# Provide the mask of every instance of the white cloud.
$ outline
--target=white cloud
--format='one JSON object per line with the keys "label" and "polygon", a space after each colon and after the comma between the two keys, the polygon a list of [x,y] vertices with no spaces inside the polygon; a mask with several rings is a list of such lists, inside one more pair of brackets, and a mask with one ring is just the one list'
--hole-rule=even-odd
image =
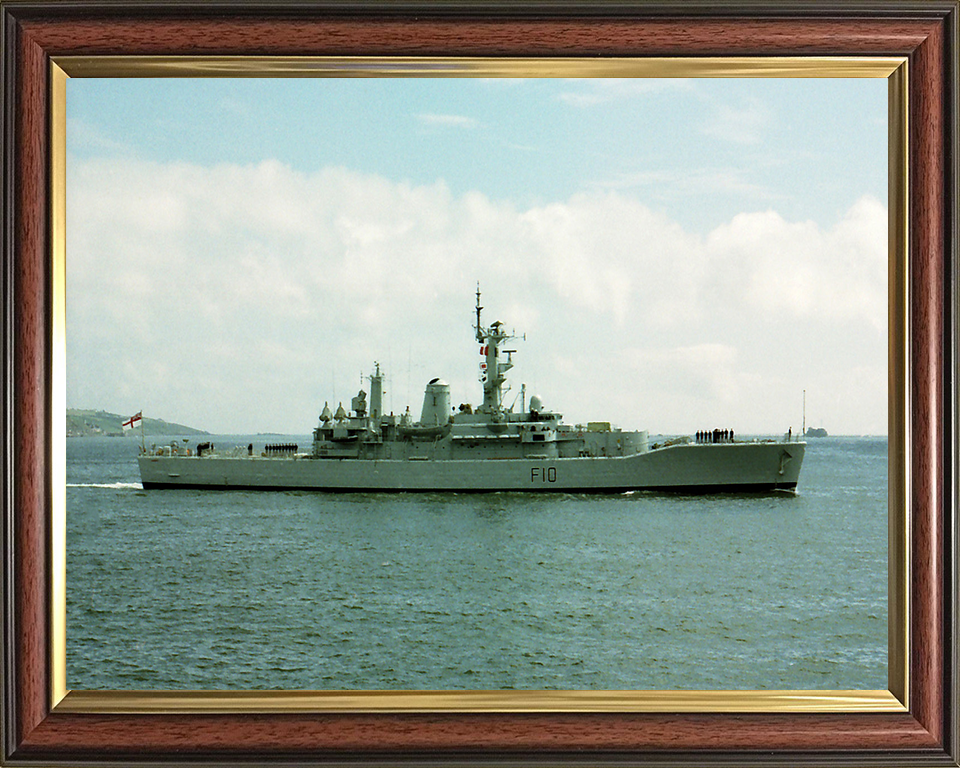
{"label": "white cloud", "polygon": [[800,389],[831,403],[823,418],[831,432],[885,430],[886,210],[878,201],[864,197],[832,228],[785,220],[773,211],[740,214],[703,238],[619,191],[590,192],[524,210],[476,192],[455,196],[444,183],[416,186],[334,167],[304,174],[279,163],[216,166],[71,159],[68,176],[68,398],[72,406],[145,413],[218,431],[309,431],[324,401],[349,401],[376,359],[389,373],[388,408],[418,410],[423,384],[437,374],[449,381],[457,403],[479,398],[473,332],[473,295],[478,279],[484,292],[485,321],[499,319],[528,337],[518,349],[514,394],[522,381],[573,420],[601,419],[655,431],[690,430],[720,425],[742,432],[796,429]]}
{"label": "white cloud", "polygon": [[636,188],[654,188],[658,196],[665,199],[686,198],[728,193],[751,196],[756,199],[771,200],[778,199],[778,195],[765,186],[747,180],[744,171],[738,168],[719,167],[626,172],[620,173],[613,177],[595,181],[590,185],[595,188],[625,190]]}
{"label": "white cloud", "polygon": [[434,127],[457,128],[475,128],[478,124],[475,119],[462,115],[446,114],[424,113],[417,116],[420,121],[425,124]]}
{"label": "white cloud", "polygon": [[477,78],[476,82],[493,89],[512,89],[525,87],[530,84],[530,79],[521,77],[484,77],[482,78]]}
{"label": "white cloud", "polygon": [[773,211],[737,215],[732,221],[716,229],[709,235],[706,245],[711,258],[726,266],[728,279],[716,282],[734,290],[750,305],[763,312],[784,312],[797,317],[813,316],[841,321],[864,321],[879,331],[886,328],[886,268],[887,210],[877,199],[866,197],[856,203],[833,229],[825,232],[812,222],[789,223]]}
{"label": "white cloud", "polygon": [[68,149],[73,152],[79,151],[84,152],[108,153],[112,155],[128,155],[133,154],[132,149],[122,142],[114,139],[105,134],[98,126],[77,118],[67,118],[67,129]]}
{"label": "white cloud", "polygon": [[218,106],[228,119],[237,118],[249,118],[252,113],[251,105],[247,101],[229,96],[225,96],[219,100]]}
{"label": "white cloud", "polygon": [[691,82],[684,78],[587,78],[568,80],[569,89],[559,94],[558,98],[561,102],[577,108],[588,108],[607,103],[616,102],[669,91],[689,91],[693,89]]}
{"label": "white cloud", "polygon": [[772,114],[766,106],[757,101],[752,101],[741,107],[735,107],[728,104],[718,104],[701,129],[703,134],[738,144],[756,144],[760,142],[764,132],[772,122]]}

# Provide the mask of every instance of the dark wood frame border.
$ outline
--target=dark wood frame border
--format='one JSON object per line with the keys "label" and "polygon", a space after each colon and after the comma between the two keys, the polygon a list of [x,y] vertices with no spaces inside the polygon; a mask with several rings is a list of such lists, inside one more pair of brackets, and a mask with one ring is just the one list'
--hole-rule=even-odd
{"label": "dark wood frame border", "polygon": [[[3,428],[3,710],[0,761],[10,765],[190,763],[533,764],[554,763],[958,766],[957,595],[957,132],[958,0],[832,0],[639,2],[389,5],[226,0],[129,2],[108,0],[0,0],[2,32],[2,160]],[[50,315],[48,136],[50,57],[107,54],[135,55],[596,56],[868,55],[909,57],[909,371],[911,562],[909,712],[889,714],[417,714],[100,715],[51,712],[49,679]]]}

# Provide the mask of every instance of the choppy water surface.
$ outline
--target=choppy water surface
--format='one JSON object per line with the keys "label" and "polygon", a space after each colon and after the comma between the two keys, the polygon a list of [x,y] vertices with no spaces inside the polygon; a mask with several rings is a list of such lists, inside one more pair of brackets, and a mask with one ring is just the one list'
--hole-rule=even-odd
{"label": "choppy water surface", "polygon": [[[67,440],[67,677],[71,689],[885,689],[887,684],[887,442],[885,438],[828,438],[809,442],[798,495],[694,497],[639,493],[619,496],[353,494],[173,490],[145,492],[140,488],[134,439],[79,438]],[[215,438],[219,444],[250,442],[240,438]]]}

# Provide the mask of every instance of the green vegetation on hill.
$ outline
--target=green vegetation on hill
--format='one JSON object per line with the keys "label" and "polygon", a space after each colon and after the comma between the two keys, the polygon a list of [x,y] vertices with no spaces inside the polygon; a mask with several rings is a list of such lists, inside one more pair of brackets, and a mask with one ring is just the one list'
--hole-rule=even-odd
{"label": "green vegetation on hill", "polygon": [[[74,409],[67,408],[66,433],[67,437],[108,436],[140,436],[140,428],[123,433],[121,423],[130,418],[100,410]],[[195,435],[210,434],[204,431],[178,424],[144,417],[143,422],[143,435],[148,436]]]}

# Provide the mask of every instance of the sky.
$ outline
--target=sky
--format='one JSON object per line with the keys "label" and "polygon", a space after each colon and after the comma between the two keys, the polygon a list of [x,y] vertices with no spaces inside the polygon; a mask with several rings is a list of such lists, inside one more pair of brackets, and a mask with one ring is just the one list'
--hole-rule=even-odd
{"label": "sky", "polygon": [[67,406],[157,417],[221,434],[310,433],[325,402],[348,405],[378,361],[386,376],[385,409],[419,415],[425,383],[437,376],[450,383],[453,404],[482,401],[474,323],[475,290],[480,283],[485,324],[498,320],[517,333],[507,404],[535,394],[572,424],[598,420],[662,435],[730,427],[740,434],[777,434],[801,428],[805,390],[807,426],[824,426],[832,434],[887,434],[887,87],[883,79],[488,79],[478,78],[90,79],[67,82]]}

